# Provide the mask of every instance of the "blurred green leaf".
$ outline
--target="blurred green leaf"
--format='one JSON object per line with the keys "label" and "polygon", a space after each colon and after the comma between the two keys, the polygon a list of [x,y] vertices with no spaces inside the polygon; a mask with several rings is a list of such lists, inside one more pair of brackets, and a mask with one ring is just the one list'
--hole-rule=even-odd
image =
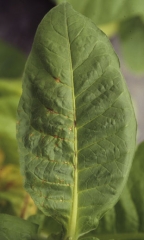
{"label": "blurred green leaf", "polygon": [[109,38],[116,34],[117,33],[119,28],[119,24],[116,22],[111,22],[107,24],[98,25],[98,26]]}
{"label": "blurred green leaf", "polygon": [[0,148],[4,155],[4,159],[3,163],[6,164],[10,163],[19,164],[18,161],[18,155],[16,137],[16,126],[15,128],[16,122],[16,111],[21,92],[21,83],[19,80],[15,80],[11,81],[5,79],[5,80],[0,79],[0,130]]}
{"label": "blurred green leaf", "polygon": [[33,236],[31,240],[48,240],[48,238],[40,236],[34,236],[34,238]]}
{"label": "blurred green leaf", "polygon": [[86,238],[86,236],[81,237],[79,240],[144,240],[144,233],[128,233],[124,234],[107,234],[97,235],[98,238],[92,236],[88,236],[88,233]]}
{"label": "blurred green leaf", "polygon": [[[144,1],[142,0],[136,0],[138,1],[132,0],[107,0],[109,1],[103,0],[90,0],[92,1],[86,0],[82,1],[72,0],[66,0],[73,5],[74,9],[78,11],[84,15],[92,19],[97,25],[102,24],[103,24],[115,21],[119,21],[124,20],[132,16],[137,15],[143,15],[144,11]],[[56,0],[56,3],[60,3],[64,2],[64,0]]]}
{"label": "blurred green leaf", "polygon": [[143,23],[144,23],[144,14],[140,16]]}
{"label": "blurred green leaf", "polygon": [[139,217],[137,213],[136,206],[132,199],[130,190],[127,185],[124,189],[123,193],[122,194],[119,201],[116,205],[115,207],[116,217],[115,221],[117,232],[122,233],[134,232],[138,232],[139,230]]}
{"label": "blurred green leaf", "polygon": [[95,231],[100,234],[109,233],[119,233],[138,232],[139,230],[139,217],[136,210],[136,207],[131,197],[131,194],[129,189],[128,186],[125,186],[125,187],[119,201],[118,202],[115,206],[115,207],[108,211],[105,216],[101,219],[98,229]]}
{"label": "blurred green leaf", "polygon": [[19,171],[18,167],[9,164],[1,168],[0,173],[0,212],[3,213],[8,213],[12,215],[16,215],[19,216],[22,208],[23,206],[23,201],[25,197],[25,192],[22,186],[22,178]]}
{"label": "blurred green leaf", "polygon": [[[60,240],[64,238],[60,235],[62,234],[53,234],[49,236],[48,239],[49,240]],[[68,240],[69,240],[69,239],[68,238]]]}
{"label": "blurred green leaf", "polygon": [[21,77],[24,67],[26,59],[26,57],[22,52],[17,49],[13,47],[9,44],[4,42],[1,40],[0,41],[0,78],[14,78]]}
{"label": "blurred green leaf", "polygon": [[[120,239],[130,239],[130,240],[134,239],[138,240],[139,239],[144,239],[144,233],[143,235],[144,229],[144,186],[144,141],[138,147],[134,158],[131,170],[128,181],[118,202],[115,207],[108,211],[100,221],[98,228],[90,234],[93,236],[97,236],[101,239],[101,234],[106,234],[104,239],[108,239],[106,238],[107,234],[109,238],[110,234],[115,234],[119,233],[123,235],[115,235],[118,237],[112,237],[117,240]],[[126,234],[131,233],[130,236]]]}
{"label": "blurred green leaf", "polygon": [[46,216],[45,216],[39,209],[35,215],[32,215],[27,219],[33,223],[37,224],[38,225],[39,225],[40,232],[42,227],[43,229],[43,224]]}
{"label": "blurred green leaf", "polygon": [[55,220],[51,217],[45,216],[39,209],[36,215],[29,216],[28,220],[34,223],[39,225],[39,233],[44,233],[48,235],[49,237],[52,234],[57,234],[61,232],[62,232],[62,226]]}
{"label": "blurred green leaf", "polygon": [[41,231],[42,229],[43,231],[48,233],[49,235],[55,233],[53,234],[57,234],[62,231],[62,228],[60,224],[55,220],[51,217],[45,217]]}
{"label": "blurred green leaf", "polygon": [[36,235],[38,227],[37,225],[25,220],[12,216],[5,214],[0,214],[0,239],[3,240],[31,240],[34,235]]}
{"label": "blurred green leaf", "polygon": [[[129,233],[125,234],[111,234],[113,235],[109,234],[105,235],[101,235],[97,236],[101,239],[99,240],[144,240],[144,234],[142,233]],[[84,238],[83,240],[85,240]]]}
{"label": "blurred green leaf", "polygon": [[121,43],[122,53],[123,53],[124,59],[129,66],[133,71],[140,72],[144,72],[144,23],[140,17],[136,17],[131,19],[130,19],[123,22],[120,25],[119,31]]}
{"label": "blurred green leaf", "polygon": [[19,168],[19,159],[17,147],[16,134],[16,111],[21,92],[21,81],[17,80],[0,79],[0,213],[7,213],[18,216],[22,215],[22,217],[26,218],[31,214],[35,214],[36,210],[36,206],[28,195],[25,191],[23,187],[23,183]]}
{"label": "blurred green leaf", "polygon": [[128,182],[128,186],[130,190],[131,194],[131,197],[135,205],[139,218],[139,230],[140,232],[144,232],[144,142],[142,142],[138,147],[137,151],[136,152],[132,167],[130,175]]}
{"label": "blurred green leaf", "polygon": [[30,197],[26,192],[23,187],[23,183],[19,168],[13,164],[7,164],[7,165],[0,167],[0,213],[7,213],[13,215],[19,216],[23,218],[27,218],[29,215],[37,213],[36,212],[36,207],[34,203]]}
{"label": "blurred green leaf", "polygon": [[80,239],[83,240],[101,240],[95,237],[84,237]]}

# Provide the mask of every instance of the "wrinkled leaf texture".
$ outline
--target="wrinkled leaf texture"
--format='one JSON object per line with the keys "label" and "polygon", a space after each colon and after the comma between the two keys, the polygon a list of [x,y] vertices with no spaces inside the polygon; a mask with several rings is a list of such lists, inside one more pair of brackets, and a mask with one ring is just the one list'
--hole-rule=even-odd
{"label": "wrinkled leaf texture", "polygon": [[23,92],[18,109],[18,117],[17,134],[19,145],[22,171],[25,176],[25,186],[37,205],[46,215],[51,216],[62,224],[64,229],[63,235],[63,239],[70,237],[75,240],[80,236],[96,228],[100,219],[106,211],[115,204],[124,186],[130,168],[135,146],[135,138],[136,126],[134,114],[129,94],[119,68],[119,62],[105,34],[98,29],[91,21],[73,10],[70,4],[64,2],[50,11],[44,18],[39,26],[35,37],[33,46],[26,65],[23,80]]}

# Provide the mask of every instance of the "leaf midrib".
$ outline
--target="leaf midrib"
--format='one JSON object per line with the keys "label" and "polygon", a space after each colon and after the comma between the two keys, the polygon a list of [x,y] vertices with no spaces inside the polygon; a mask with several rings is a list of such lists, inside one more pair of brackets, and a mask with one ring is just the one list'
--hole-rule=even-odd
{"label": "leaf midrib", "polygon": [[72,60],[71,51],[70,40],[68,26],[66,11],[66,3],[65,6],[65,18],[66,22],[67,34],[69,49],[70,68],[71,75],[72,87],[73,108],[74,116],[74,155],[75,153],[74,160],[74,183],[73,194],[72,209],[69,224],[66,238],[64,239],[70,238],[71,240],[75,240],[77,239],[76,234],[77,216],[78,203],[77,186],[78,181],[77,174],[78,174],[77,169],[77,129],[75,125],[76,121],[76,113],[75,96],[74,88],[73,73]]}

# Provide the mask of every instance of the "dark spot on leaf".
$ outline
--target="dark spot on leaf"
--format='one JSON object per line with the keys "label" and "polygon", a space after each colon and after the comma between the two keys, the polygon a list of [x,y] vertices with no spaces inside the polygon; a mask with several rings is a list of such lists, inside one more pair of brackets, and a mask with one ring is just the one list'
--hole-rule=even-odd
{"label": "dark spot on leaf", "polygon": [[55,80],[58,84],[60,82],[60,78],[58,77],[54,77]]}
{"label": "dark spot on leaf", "polygon": [[53,114],[57,114],[59,113],[53,110],[54,109],[47,108],[48,112],[52,113]]}

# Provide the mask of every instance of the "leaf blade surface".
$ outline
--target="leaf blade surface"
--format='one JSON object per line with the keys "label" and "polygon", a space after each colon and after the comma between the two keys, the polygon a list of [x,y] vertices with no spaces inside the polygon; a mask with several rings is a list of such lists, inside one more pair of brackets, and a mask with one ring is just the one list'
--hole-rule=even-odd
{"label": "leaf blade surface", "polygon": [[132,104],[124,81],[119,69],[119,62],[106,36],[88,19],[74,11],[69,4],[65,3],[60,5],[49,12],[43,19],[38,28],[31,53],[27,62],[23,82],[23,92],[18,109],[19,115],[18,136],[19,146],[21,153],[21,167],[26,178],[25,182],[25,186],[37,205],[46,215],[51,216],[63,224],[65,231],[65,239],[70,236],[73,239],[96,228],[100,217],[116,202],[122,190],[128,174],[134,150],[135,142],[135,131],[136,127]]}

